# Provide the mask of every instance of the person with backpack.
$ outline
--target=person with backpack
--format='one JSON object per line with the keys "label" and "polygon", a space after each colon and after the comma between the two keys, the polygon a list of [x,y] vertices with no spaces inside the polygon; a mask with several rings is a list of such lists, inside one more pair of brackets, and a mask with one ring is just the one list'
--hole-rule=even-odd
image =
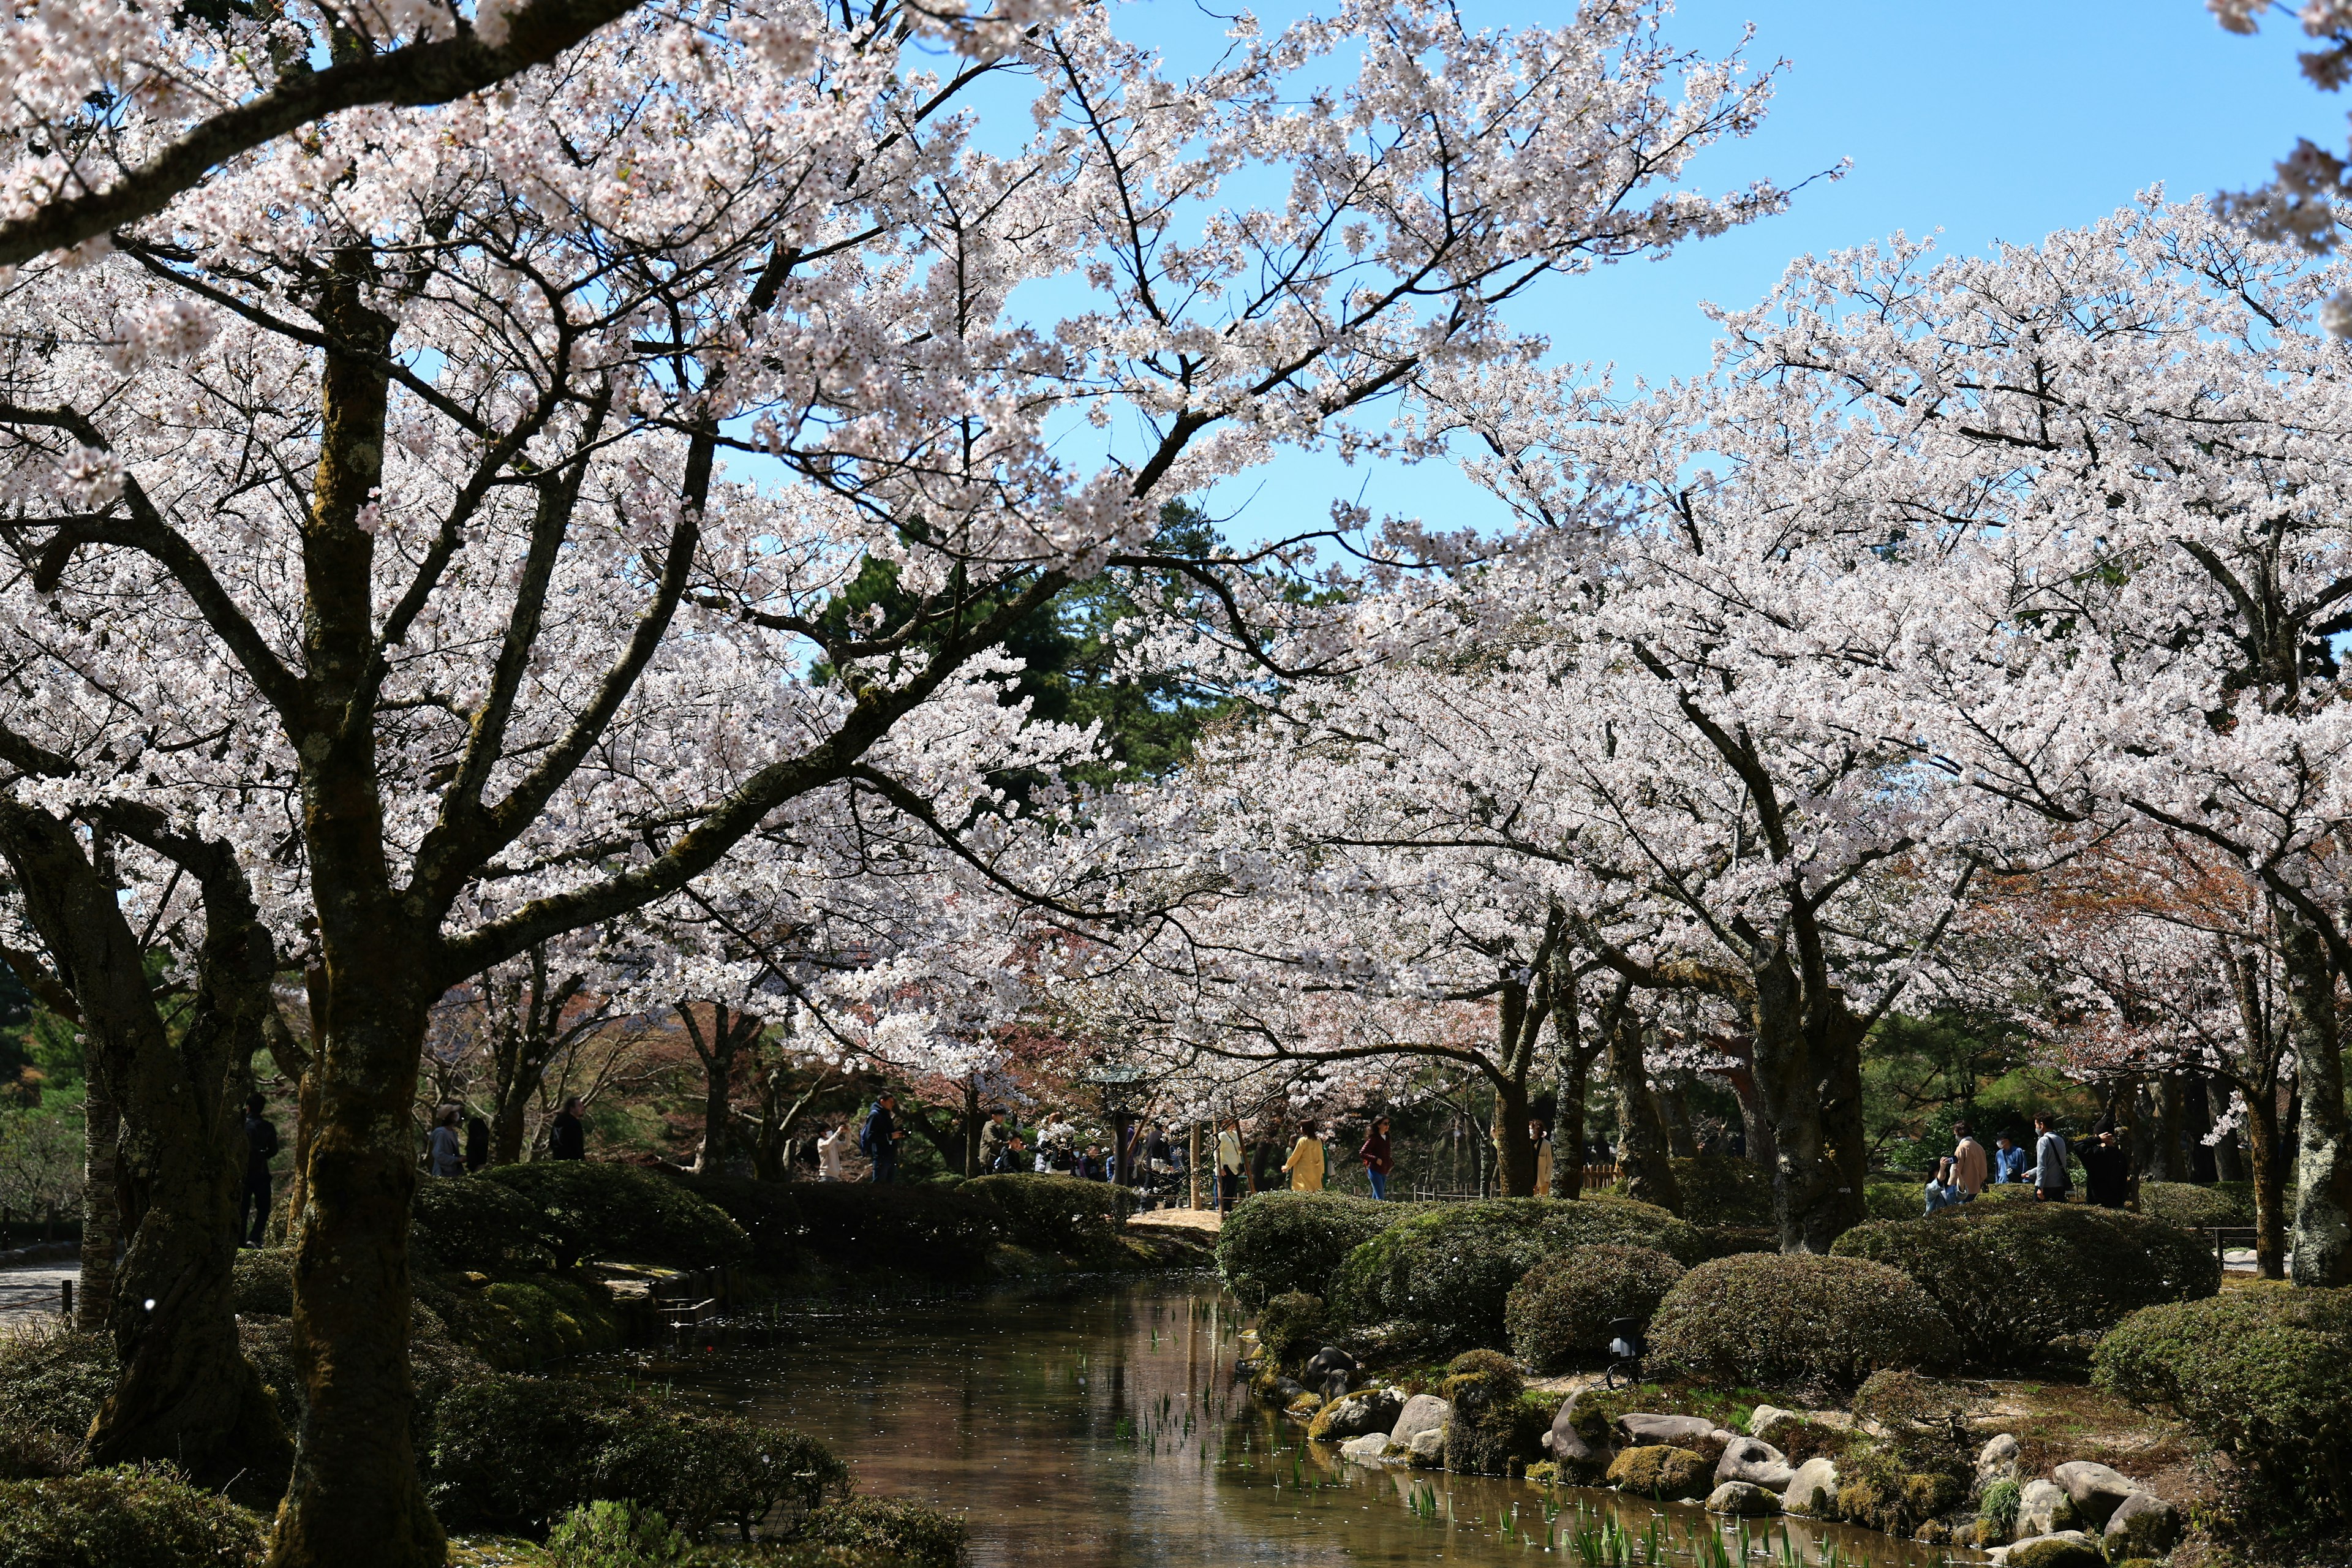
{"label": "person with backpack", "polygon": [[565,1099],[551,1124],[548,1136],[550,1159],[560,1161],[584,1161],[584,1128],[581,1117],[583,1103],[579,1096],[570,1096]]}
{"label": "person with backpack", "polygon": [[2035,1116],[2033,1123],[2037,1134],[2032,1175],[2037,1202],[2065,1202],[2071,1188],[2066,1140],[2055,1130],[2053,1118],[2046,1112]]}
{"label": "person with backpack", "polygon": [[899,1142],[906,1136],[895,1124],[895,1096],[886,1089],[879,1094],[860,1131],[859,1149],[872,1163],[871,1181],[877,1184],[895,1183]]}
{"label": "person with backpack", "polygon": [[264,1115],[266,1100],[257,1092],[248,1099],[244,1125],[248,1149],[240,1209],[239,1232],[243,1247],[262,1247],[271,1199],[270,1163],[279,1149],[278,1136],[273,1123]]}

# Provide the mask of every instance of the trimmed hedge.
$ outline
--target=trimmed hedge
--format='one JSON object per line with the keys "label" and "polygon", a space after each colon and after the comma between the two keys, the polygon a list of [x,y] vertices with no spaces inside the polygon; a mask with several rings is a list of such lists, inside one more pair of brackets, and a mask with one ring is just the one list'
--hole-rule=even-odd
{"label": "trimmed hedge", "polygon": [[1017,1244],[1039,1251],[1082,1254],[1100,1249],[1118,1237],[1129,1216],[1134,1213],[1139,1197],[1131,1188],[1061,1174],[1003,1173],[972,1178],[957,1185],[958,1195],[994,1205],[1002,1213],[1011,1238]]}
{"label": "trimmed hedge", "polygon": [[1686,1270],[1673,1257],[1652,1248],[1602,1244],[1575,1248],[1530,1270],[1507,1294],[1504,1317],[1512,1353],[1544,1374],[1605,1361],[1606,1330],[1612,1320],[1633,1317],[1646,1325],[1666,1293]]}
{"label": "trimmed hedge", "polygon": [[[498,1273],[540,1269],[552,1267],[559,1246],[575,1244],[577,1239],[562,1234],[535,1200],[518,1186],[479,1175],[420,1181],[411,1205],[411,1245],[420,1262],[445,1269]],[[583,1167],[601,1171],[627,1167]]]}
{"label": "trimmed hedge", "polygon": [[1316,1354],[1328,1333],[1328,1317],[1325,1303],[1318,1297],[1293,1290],[1275,1297],[1260,1310],[1257,1324],[1258,1343],[1272,1367],[1286,1371]]}
{"label": "trimmed hedge", "polygon": [[1652,1321],[1648,1341],[1649,1366],[1724,1386],[1825,1384],[1851,1388],[1883,1368],[1937,1370],[1954,1361],[1958,1349],[1952,1330],[1934,1300],[1906,1275],[1891,1267],[1857,1258],[1752,1254],[1717,1260],[1695,1268],[1668,1291]]}
{"label": "trimmed hedge", "polygon": [[1215,1245],[1215,1258],[1226,1285],[1249,1310],[1259,1310],[1272,1297],[1292,1291],[1328,1297],[1334,1275],[1356,1247],[1419,1211],[1421,1205],[1377,1202],[1329,1193],[1311,1194],[1286,1192],[1257,1193],[1242,1202],[1223,1219]]}
{"label": "trimmed hedge", "polygon": [[[535,1209],[542,1235],[559,1264],[567,1267],[587,1258],[693,1268],[746,1261],[753,1251],[744,1227],[677,1176],[631,1164],[565,1161],[544,1161],[490,1168],[476,1175],[423,1184],[425,1190],[489,1183],[519,1193]],[[485,1215],[506,1210],[494,1200],[469,1194]],[[469,1237],[460,1244],[488,1246],[505,1239],[503,1233]]]}
{"label": "trimmed hedge", "polygon": [[2220,1186],[2170,1182],[2143,1182],[2139,1188],[2140,1211],[2145,1216],[2186,1228],[2244,1227],[2256,1224],[2250,1186],[2243,1194]]}
{"label": "trimmed hedge", "polygon": [[[1682,1200],[1678,1215],[1694,1226],[1738,1228],[1752,1228],[1777,1226],[1771,1170],[1743,1158],[1710,1154],[1668,1160]],[[1615,1192],[1622,1196],[1622,1183]]]}
{"label": "trimmed hedge", "polygon": [[81,1441],[118,1377],[119,1365],[110,1336],[62,1331],[18,1330],[0,1342],[0,1479],[60,1477],[74,1471]]}
{"label": "trimmed hedge", "polygon": [[2352,1289],[2324,1289],[2261,1284],[2201,1300],[2146,1309],[2126,1318],[2100,1342],[2093,1358],[2096,1384],[2142,1407],[2168,1407],[2189,1426],[2258,1476],[2274,1492],[2316,1513],[2352,1519]]}
{"label": "trimmed hedge", "polygon": [[600,1281],[583,1276],[542,1273],[480,1281],[459,1276],[419,1277],[415,1283],[416,1300],[437,1319],[448,1334],[496,1369],[522,1371],[560,1357],[619,1347],[623,1339],[621,1321],[609,1292]]}
{"label": "trimmed hedge", "polygon": [[793,1273],[820,1267],[881,1268],[929,1275],[966,1275],[982,1268],[992,1247],[1009,1238],[1003,1207],[967,1194],[973,1184],[883,1184],[819,1182],[762,1183],[740,1176],[678,1178],[684,1187],[724,1211],[748,1234],[753,1266],[770,1273]]}
{"label": "trimmed hedge", "polygon": [[1649,1247],[1688,1257],[1697,1245],[1696,1232],[1662,1208],[1619,1199],[1564,1200],[1514,1198],[1427,1205],[1354,1249],[1339,1268],[1330,1299],[1336,1317],[1360,1326],[1384,1325],[1393,1348],[1439,1352],[1504,1342],[1506,1304],[1513,1288],[1533,1268],[1575,1247],[1605,1244]]}
{"label": "trimmed hedge", "polygon": [[900,1500],[851,1496],[822,1506],[806,1516],[794,1538],[796,1542],[886,1555],[906,1568],[952,1568],[963,1559],[967,1531],[961,1521],[935,1510]]}
{"label": "trimmed hedge", "polygon": [[293,1307],[293,1249],[282,1247],[242,1248],[237,1253],[233,1267],[232,1308],[240,1317],[290,1318]]}
{"label": "trimmed hedge", "polygon": [[2221,1282],[2214,1253],[2194,1236],[2157,1220],[2088,1205],[1973,1205],[1915,1220],[1865,1223],[1838,1238],[1832,1252],[1898,1268],[1927,1292],[1957,1331],[1966,1361],[1990,1370],[2023,1369],[2052,1359],[2080,1361],[2098,1336],[2139,1308],[2213,1295]]}
{"label": "trimmed hedge", "polygon": [[61,1478],[0,1483],[0,1562],[11,1568],[248,1568],[260,1563],[267,1538],[261,1517],[213,1493],[190,1487],[175,1468],[161,1464],[92,1471]]}

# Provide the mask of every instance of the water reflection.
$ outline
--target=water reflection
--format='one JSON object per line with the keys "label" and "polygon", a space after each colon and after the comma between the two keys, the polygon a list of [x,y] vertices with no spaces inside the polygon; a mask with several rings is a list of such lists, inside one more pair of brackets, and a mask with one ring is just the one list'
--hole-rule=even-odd
{"label": "water reflection", "polygon": [[1192,1279],[1132,1284],[1093,1282],[1041,1293],[1007,1292],[961,1300],[879,1298],[789,1310],[757,1336],[713,1336],[612,1367],[808,1431],[833,1445],[870,1492],[915,1499],[963,1515],[971,1531],[974,1568],[1021,1568],[1042,1561],[1080,1568],[1203,1568],[1257,1563],[1385,1564],[1554,1561],[1583,1568],[1595,1549],[1671,1568],[1735,1568],[1744,1544],[1753,1567],[1925,1568],[1959,1554],[1866,1532],[1794,1521],[1754,1521],[1746,1537],[1693,1507],[1632,1501],[1613,1493],[1355,1466],[1247,1400],[1231,1377],[1241,1317],[1212,1281]]}

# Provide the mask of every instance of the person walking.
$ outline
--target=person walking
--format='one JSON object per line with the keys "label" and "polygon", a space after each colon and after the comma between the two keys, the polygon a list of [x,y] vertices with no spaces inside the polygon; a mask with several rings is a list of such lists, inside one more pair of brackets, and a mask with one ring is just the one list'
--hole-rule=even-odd
{"label": "person walking", "polygon": [[1325,1154],[1313,1121],[1302,1122],[1300,1134],[1284,1165],[1289,1174],[1291,1190],[1298,1192],[1319,1192],[1324,1189]]}
{"label": "person walking", "polygon": [[996,1171],[1009,1134],[1005,1107],[991,1107],[986,1123],[981,1131],[979,1151],[979,1168],[982,1173],[992,1173]]}
{"label": "person walking", "polygon": [[1390,1138],[1391,1120],[1382,1116],[1376,1119],[1369,1129],[1359,1153],[1365,1169],[1374,1201],[1385,1201],[1388,1177],[1393,1165]]}
{"label": "person walking", "polygon": [[1990,1167],[1985,1150],[1972,1136],[1972,1129],[1967,1121],[1957,1122],[1954,1130],[1958,1141],[1951,1157],[1953,1181],[1973,1198],[1982,1193],[1987,1184]]}
{"label": "person walking", "polygon": [[895,1095],[886,1089],[879,1094],[860,1134],[859,1149],[872,1163],[871,1182],[877,1184],[895,1183],[899,1143],[906,1134],[895,1125]]}
{"label": "person walking", "polygon": [[490,1143],[488,1123],[481,1116],[476,1115],[467,1119],[465,1131],[465,1168],[469,1173],[478,1172],[488,1164]]}
{"label": "person walking", "polygon": [[1215,1164],[1219,1213],[1230,1213],[1245,1177],[1244,1152],[1238,1121],[1231,1121],[1218,1133]]}
{"label": "person walking", "polygon": [[270,1163],[279,1149],[278,1136],[273,1123],[265,1116],[266,1100],[257,1092],[249,1097],[243,1122],[247,1142],[247,1157],[241,1199],[239,1227],[242,1247],[262,1247],[270,1206],[271,1186]]}
{"label": "person walking", "polygon": [[1550,1195],[1555,1156],[1551,1139],[1548,1129],[1542,1121],[1531,1120],[1529,1123],[1529,1136],[1535,1149],[1535,1173],[1532,1194],[1538,1197]]}
{"label": "person walking", "polygon": [[2009,1184],[2021,1182],[2025,1170],[2026,1152],[2015,1143],[2006,1131],[1998,1135],[1993,1158],[1994,1181],[1996,1184]]}
{"label": "person walking", "polygon": [[2095,1137],[2077,1152],[2085,1172],[2085,1193],[2090,1205],[2117,1210],[2125,1206],[2128,1185],[2128,1158],[2112,1127],[2099,1129]]}
{"label": "person walking", "polygon": [[551,1159],[558,1161],[584,1161],[584,1127],[581,1118],[583,1103],[579,1096],[568,1096],[551,1122],[549,1132],[549,1152]]}
{"label": "person walking", "polygon": [[428,1156],[430,1173],[436,1178],[455,1178],[464,1173],[463,1148],[458,1129],[460,1112],[458,1107],[453,1104],[441,1107],[428,1138]]}
{"label": "person walking", "polygon": [[2068,1152],[2066,1142],[2055,1129],[2053,1118],[2046,1112],[2035,1116],[2033,1122],[2036,1133],[2032,1178],[2038,1202],[2064,1202],[2071,1187],[2068,1167]]}
{"label": "person walking", "polygon": [[845,1182],[851,1179],[847,1164],[847,1153],[856,1142],[852,1121],[845,1118],[819,1139],[817,1143],[820,1181]]}

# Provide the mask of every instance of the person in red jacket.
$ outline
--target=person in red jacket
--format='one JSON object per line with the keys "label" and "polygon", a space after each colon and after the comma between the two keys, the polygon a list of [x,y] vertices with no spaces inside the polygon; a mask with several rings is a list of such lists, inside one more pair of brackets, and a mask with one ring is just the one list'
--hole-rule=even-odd
{"label": "person in red jacket", "polygon": [[1360,1151],[1360,1156],[1365,1167],[1374,1200],[1385,1201],[1387,1179],[1393,1164],[1390,1142],[1390,1120],[1380,1116],[1372,1124]]}

